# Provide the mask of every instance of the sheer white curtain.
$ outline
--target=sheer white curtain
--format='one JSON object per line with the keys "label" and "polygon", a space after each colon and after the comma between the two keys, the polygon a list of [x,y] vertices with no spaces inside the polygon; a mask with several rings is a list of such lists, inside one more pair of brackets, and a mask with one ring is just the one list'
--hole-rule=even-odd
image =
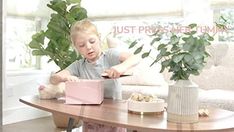
{"label": "sheer white curtain", "polygon": [[209,0],[183,0],[183,10],[184,24],[186,25],[192,23],[196,23],[200,25],[212,26],[213,24],[213,11],[210,6],[211,5],[211,1]]}
{"label": "sheer white curtain", "polygon": [[214,8],[234,8],[234,0],[211,0],[211,7]]}
{"label": "sheer white curtain", "polygon": [[182,14],[182,0],[94,0],[83,0],[81,4],[81,5],[87,9],[89,17],[94,18],[114,17],[118,17],[145,16],[166,16],[164,15],[171,16],[181,16]]}
{"label": "sheer white curtain", "polygon": [[47,7],[47,4],[52,0],[5,0],[5,3],[7,15],[21,16],[32,17],[42,17],[49,18],[50,16],[49,14],[53,11]]}

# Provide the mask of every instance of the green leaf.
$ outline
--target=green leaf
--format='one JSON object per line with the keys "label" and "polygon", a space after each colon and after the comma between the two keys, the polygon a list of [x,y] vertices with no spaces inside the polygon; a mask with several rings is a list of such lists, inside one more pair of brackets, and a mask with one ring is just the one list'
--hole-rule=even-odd
{"label": "green leaf", "polygon": [[213,37],[209,35],[208,40],[210,41],[214,41],[214,38]]}
{"label": "green leaf", "polygon": [[54,60],[50,58],[47,62],[48,63],[49,63]]}
{"label": "green leaf", "polygon": [[162,66],[160,72],[161,74],[165,69],[167,67],[163,66]]}
{"label": "green leaf", "polygon": [[219,29],[226,30],[227,29],[226,25],[222,24],[216,23],[216,25]]}
{"label": "green leaf", "polygon": [[[203,35],[205,39],[207,39],[209,41],[213,41],[215,39],[207,33],[204,33]],[[206,40],[201,40],[204,41]]]}
{"label": "green leaf", "polygon": [[148,57],[151,51],[151,48],[149,52],[146,52],[142,54],[142,58],[144,58]]}
{"label": "green leaf", "polygon": [[152,36],[150,37],[155,36],[159,33],[159,30],[156,30],[158,31],[154,31],[156,32],[148,36]]}
{"label": "green leaf", "polygon": [[87,18],[87,13],[86,9],[78,6],[75,6],[69,10],[70,12],[70,16],[72,17],[77,21],[81,20],[85,18]]}
{"label": "green leaf", "polygon": [[173,55],[172,60],[176,63],[180,62],[183,58],[185,55],[183,54],[179,54],[177,55]]}
{"label": "green leaf", "polygon": [[193,61],[193,56],[189,54],[185,54],[184,59],[186,63],[189,63]]}
{"label": "green leaf", "polygon": [[186,51],[190,51],[192,48],[194,46],[188,43],[184,43],[183,46],[183,50]]}
{"label": "green leaf", "polygon": [[66,17],[70,25],[71,25],[76,22],[75,18],[70,14],[67,14]]}
{"label": "green leaf", "polygon": [[208,57],[212,56],[207,52],[205,52],[205,56]]}
{"label": "green leaf", "polygon": [[137,54],[141,52],[143,48],[143,44],[141,47],[137,48],[135,52],[133,53],[136,54]]}
{"label": "green leaf", "polygon": [[169,65],[171,61],[169,58],[168,60],[166,60],[161,63],[162,65],[162,66],[166,67],[169,66]]}
{"label": "green leaf", "polygon": [[225,22],[227,22],[227,19],[226,19],[222,16],[219,17]]}
{"label": "green leaf", "polygon": [[176,51],[181,49],[177,46],[177,45],[173,45],[171,49],[171,51]]}
{"label": "green leaf", "polygon": [[150,67],[154,65],[157,61],[158,60],[154,60],[150,65]]}
{"label": "green leaf", "polygon": [[156,58],[151,64],[150,66],[152,66],[157,62],[162,59],[162,58],[161,54],[158,54]]}
{"label": "green leaf", "polygon": [[71,57],[71,60],[76,60],[77,56],[77,54],[74,49],[70,54],[69,56]]}
{"label": "green leaf", "polygon": [[198,51],[194,51],[196,52],[192,52],[192,55],[195,60],[198,60],[203,58],[203,54],[205,53]]}
{"label": "green leaf", "polygon": [[195,63],[191,66],[192,69],[196,69],[199,70],[203,68],[205,66],[203,64]]}
{"label": "green leaf", "polygon": [[178,44],[180,38],[175,35],[173,35],[170,39],[170,44],[175,45],[173,44]]}
{"label": "green leaf", "polygon": [[36,56],[40,56],[45,55],[44,52],[43,52],[39,50],[34,50],[33,49],[32,54]]}
{"label": "green leaf", "polygon": [[156,41],[160,41],[162,39],[158,37],[156,38],[155,38],[151,41],[150,45],[153,45]]}
{"label": "green leaf", "polygon": [[196,39],[195,37],[191,36],[190,36],[186,42],[185,40],[185,43],[193,45],[195,43]]}
{"label": "green leaf", "polygon": [[43,44],[44,44],[44,40],[45,36],[44,31],[41,31],[37,33],[32,36],[32,39],[37,42]]}
{"label": "green leaf", "polygon": [[64,28],[63,30],[60,26],[58,26],[54,23],[50,23],[47,25],[48,29],[53,30],[55,31],[53,32],[64,32]]}
{"label": "green leaf", "polygon": [[190,38],[188,37],[182,37],[183,42],[184,41],[186,41]]}
{"label": "green leaf", "polygon": [[169,56],[171,53],[172,52],[167,52],[162,56]]}
{"label": "green leaf", "polygon": [[160,55],[163,56],[166,54],[167,50],[166,48],[162,48],[160,51]]}
{"label": "green leaf", "polygon": [[197,31],[192,31],[191,30],[190,35],[193,35],[197,33]]}
{"label": "green leaf", "polygon": [[197,24],[193,23],[194,24],[187,25],[192,29],[194,28],[197,27]]}
{"label": "green leaf", "polygon": [[50,4],[47,4],[48,7],[60,14],[64,15],[66,12],[66,7],[67,9],[66,2],[65,1],[57,0],[55,1],[51,1]]}
{"label": "green leaf", "polygon": [[29,47],[32,49],[40,49],[41,48],[41,44],[34,40],[33,40],[29,43]]}
{"label": "green leaf", "polygon": [[162,59],[163,56],[160,54],[158,54],[155,61],[157,62]]}
{"label": "green leaf", "polygon": [[136,39],[135,41],[134,41],[130,44],[129,49],[133,47],[138,43]]}
{"label": "green leaf", "polygon": [[160,44],[157,49],[160,50],[168,45],[164,44]]}
{"label": "green leaf", "polygon": [[76,4],[81,2],[81,0],[65,0],[70,4]]}
{"label": "green leaf", "polygon": [[190,73],[194,75],[199,75],[199,72],[196,70],[192,70],[188,73]]}
{"label": "green leaf", "polygon": [[171,66],[171,71],[176,72],[181,71],[181,66],[178,64],[174,65],[172,68]]}
{"label": "green leaf", "polygon": [[[56,39],[64,37],[66,35],[60,34],[62,33],[57,33],[55,34],[53,30],[49,29],[45,32],[45,36],[49,39]],[[63,33],[64,33],[64,32],[63,31]]]}

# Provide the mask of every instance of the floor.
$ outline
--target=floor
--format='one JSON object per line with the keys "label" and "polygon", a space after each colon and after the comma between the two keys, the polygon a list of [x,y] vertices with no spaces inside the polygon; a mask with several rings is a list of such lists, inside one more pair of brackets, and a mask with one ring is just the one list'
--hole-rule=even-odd
{"label": "floor", "polygon": [[[42,117],[44,118],[40,118],[32,120],[25,121],[17,123],[6,125],[5,124],[2,128],[2,132],[65,132],[65,130],[64,129],[60,129],[56,128],[53,122],[52,117]],[[78,129],[73,129],[72,132],[80,132],[80,130]]]}

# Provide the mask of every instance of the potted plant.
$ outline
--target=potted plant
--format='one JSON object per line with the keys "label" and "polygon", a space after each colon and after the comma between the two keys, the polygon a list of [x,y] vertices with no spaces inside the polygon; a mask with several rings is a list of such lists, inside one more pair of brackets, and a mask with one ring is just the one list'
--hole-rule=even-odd
{"label": "potted plant", "polygon": [[[81,20],[85,18],[87,18],[87,13],[86,9],[82,8],[80,5],[80,0],[51,0],[49,5],[48,3],[47,6],[54,11],[51,15],[50,21],[48,22],[46,31],[43,30],[38,32],[32,36],[32,39],[28,46],[32,49],[32,54],[36,56],[49,56],[49,58],[48,62],[49,62],[53,61],[56,65],[60,67],[61,70],[65,68],[73,62],[78,59],[81,59],[81,56],[75,52],[75,50],[71,47],[70,32],[70,28],[72,24],[76,21]],[[48,39],[48,44],[47,42]]]}
{"label": "potted plant", "polygon": [[[76,60],[82,58],[81,55],[77,54],[71,45],[70,34],[70,28],[72,24],[76,21],[81,20],[85,18],[87,18],[87,13],[86,9],[82,8],[80,5],[81,0],[51,0],[49,4],[46,5],[55,12],[51,13],[51,17],[47,25],[47,30],[43,31],[43,30],[38,32],[32,36],[32,39],[28,46],[32,49],[32,54],[36,56],[48,56],[49,58],[48,62],[52,61],[62,70]],[[61,114],[59,114],[55,112],[56,113],[52,113],[54,122],[57,127],[67,127],[67,124],[69,117],[65,115]]]}
{"label": "potted plant", "polygon": [[[168,121],[180,123],[191,123],[198,122],[198,86],[189,79],[190,75],[199,75],[199,74],[206,63],[207,57],[209,57],[209,53],[207,52],[207,48],[211,43],[215,39],[209,33],[205,32],[197,32],[198,27],[197,24],[189,24],[187,28],[186,32],[171,32],[169,39],[164,39],[163,36],[165,36],[165,32],[161,32],[158,30],[151,36],[153,40],[149,43],[153,48],[153,50],[157,50],[159,53],[155,58],[151,66],[158,62],[162,63],[161,64],[161,73],[166,69],[173,74],[170,79],[176,83],[169,85],[168,97],[167,101],[168,105],[167,110],[167,117]],[[149,57],[152,50],[151,48],[150,50],[142,54],[142,58]],[[142,45],[136,49],[134,53],[137,54],[142,52],[144,45]],[[134,41],[129,48],[135,47],[138,42]],[[220,24],[216,24],[219,28],[224,28],[224,26]],[[153,46],[157,44],[156,48]]]}

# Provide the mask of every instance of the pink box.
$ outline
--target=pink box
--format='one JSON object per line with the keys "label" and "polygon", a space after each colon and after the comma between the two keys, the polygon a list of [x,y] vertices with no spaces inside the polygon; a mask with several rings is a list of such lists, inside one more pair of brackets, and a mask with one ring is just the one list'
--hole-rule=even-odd
{"label": "pink box", "polygon": [[66,82],[65,93],[65,103],[68,104],[101,104],[104,98],[104,94],[103,81],[101,80],[90,80],[82,79],[78,82]]}

